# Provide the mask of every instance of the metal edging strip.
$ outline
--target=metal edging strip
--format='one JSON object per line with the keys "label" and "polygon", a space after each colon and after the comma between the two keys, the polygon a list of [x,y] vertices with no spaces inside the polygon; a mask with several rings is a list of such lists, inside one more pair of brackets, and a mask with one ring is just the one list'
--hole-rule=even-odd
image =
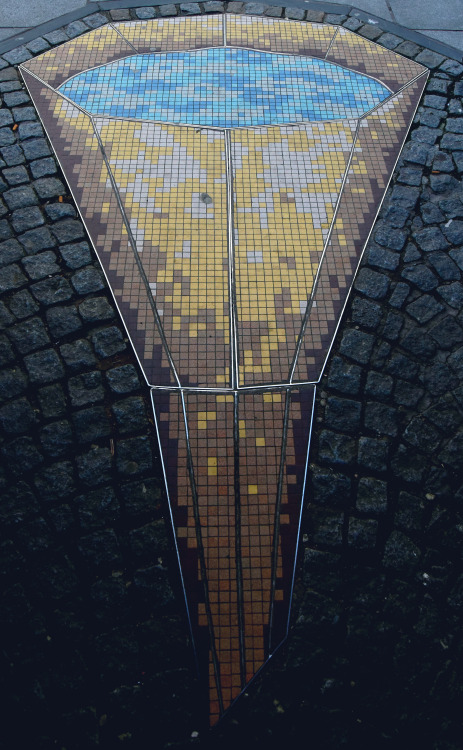
{"label": "metal edging strip", "polygon": [[271,583],[270,598],[268,634],[268,652],[271,653],[274,606],[274,602],[278,562],[278,551],[280,531],[281,500],[282,496],[285,465],[287,443],[289,416],[291,397],[291,389],[287,388],[285,396],[285,407],[283,423],[283,430],[280,457],[280,462],[277,492],[274,515],[274,526],[272,546],[272,562]]}

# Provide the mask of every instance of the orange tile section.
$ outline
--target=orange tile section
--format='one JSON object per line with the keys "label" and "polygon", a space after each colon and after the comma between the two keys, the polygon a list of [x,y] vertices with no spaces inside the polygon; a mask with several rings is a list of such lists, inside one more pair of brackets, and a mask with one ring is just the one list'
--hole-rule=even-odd
{"label": "orange tile section", "polygon": [[274,570],[274,541],[281,460],[282,456],[286,391],[244,395],[240,396],[239,423],[239,485],[241,505],[241,537],[246,681],[250,680],[267,658],[269,651],[269,622],[272,591],[272,579],[274,572],[280,581],[282,577],[281,545],[277,545]]}
{"label": "orange tile section", "polygon": [[236,305],[240,385],[288,382],[304,314],[333,217],[356,132],[356,122],[348,120],[287,126],[235,130],[232,134],[232,160],[235,198],[234,213],[234,237],[236,289]]}
{"label": "orange tile section", "polygon": [[[199,655],[200,663],[208,676],[212,724],[225,711],[285,636],[290,603],[290,596],[312,408],[313,388],[306,388],[302,393],[298,389],[239,395],[236,428],[234,394],[191,393],[184,395],[188,437],[185,427],[181,396],[155,391],[153,397],[180,557],[187,590],[196,592],[191,599],[190,613],[197,644],[202,644]],[[237,440],[235,457],[235,428]]]}
{"label": "orange tile section", "polygon": [[301,507],[304,500],[305,475],[308,455],[313,406],[315,390],[312,386],[301,389],[290,389],[288,397],[286,434],[285,439],[285,452],[283,464],[281,494],[275,532],[276,540],[275,544],[281,559],[275,580],[275,590],[271,612],[269,640],[270,654],[278,647],[286,636],[290,613],[294,568],[297,552],[297,544]]}
{"label": "orange tile section", "polygon": [[[209,654],[210,698],[211,722],[220,716],[220,699],[224,711],[242,690],[240,663],[237,566],[236,561],[236,524],[234,478],[234,395],[191,394],[186,397],[187,418],[190,437],[190,448],[196,486],[199,518],[207,577],[211,624],[213,629],[215,650],[218,667],[214,666],[213,653]],[[199,624],[205,624],[205,613],[200,613]],[[216,685],[216,668],[220,676],[220,684]]]}
{"label": "orange tile section", "polygon": [[[236,544],[234,428],[234,395],[190,394],[185,399],[189,438],[188,445],[181,410],[180,398],[175,394],[167,398],[155,393],[154,400],[157,405],[162,447],[169,447],[164,453],[171,501],[182,563],[192,584],[202,582],[204,595],[200,597],[193,621],[194,630],[207,629],[209,634],[208,654],[202,654],[202,667],[208,671],[211,720],[213,724],[238,695],[243,687],[241,678],[238,588],[238,572],[236,560]],[[188,471],[189,459],[194,476],[192,490]],[[197,559],[192,572],[192,550]]]}
{"label": "orange tile section", "polygon": [[133,54],[134,50],[113,27],[108,25],[97,29],[68,42],[24,63],[23,68],[33,73],[55,89],[70,77],[89,68],[96,67]]}

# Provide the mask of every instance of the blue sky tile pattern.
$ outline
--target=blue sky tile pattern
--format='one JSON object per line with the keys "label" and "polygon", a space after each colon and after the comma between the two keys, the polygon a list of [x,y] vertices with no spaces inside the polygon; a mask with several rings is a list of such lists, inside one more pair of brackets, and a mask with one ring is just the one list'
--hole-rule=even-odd
{"label": "blue sky tile pattern", "polygon": [[162,53],[132,56],[77,75],[58,89],[78,105],[92,114],[226,128],[255,126],[317,120],[357,118],[377,105],[390,95],[390,91],[376,80],[319,59],[225,47],[189,52]]}

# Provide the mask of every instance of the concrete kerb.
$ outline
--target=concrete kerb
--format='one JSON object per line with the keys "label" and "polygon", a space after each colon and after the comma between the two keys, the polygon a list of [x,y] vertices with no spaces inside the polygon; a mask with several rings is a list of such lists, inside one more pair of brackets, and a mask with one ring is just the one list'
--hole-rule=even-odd
{"label": "concrete kerb", "polygon": [[[463,61],[463,53],[457,49],[400,25],[380,18],[360,10],[351,5],[320,2],[304,2],[304,0],[289,0],[285,3],[284,8],[295,8],[306,11],[318,11],[325,14],[333,14],[358,18],[366,23],[378,24],[383,29],[399,36],[404,40],[411,41],[421,46],[443,55],[459,61]],[[74,21],[83,20],[101,12],[108,14],[111,10],[122,9],[132,9],[140,7],[149,7],[156,8],[160,6],[174,4],[166,0],[114,0],[104,0],[93,4],[89,14],[89,5],[47,22],[28,31],[15,35],[0,43],[0,55],[27,44],[44,35],[62,28]],[[283,6],[278,0],[269,0],[262,5],[266,8]],[[181,15],[181,4],[177,3],[176,8]],[[203,6],[208,3],[198,3],[199,7]],[[227,3],[222,3],[225,11]],[[249,3],[240,3],[244,6]]]}

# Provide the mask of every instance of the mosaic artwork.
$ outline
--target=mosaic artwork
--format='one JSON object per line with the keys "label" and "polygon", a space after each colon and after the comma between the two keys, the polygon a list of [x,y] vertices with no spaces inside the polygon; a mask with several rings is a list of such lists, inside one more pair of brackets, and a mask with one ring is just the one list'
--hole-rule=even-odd
{"label": "mosaic artwork", "polygon": [[241,127],[293,122],[356,117],[371,109],[389,96],[390,90],[374,80],[323,61],[310,58],[225,47],[189,52],[143,55],[127,58],[78,75],[60,87],[59,91],[88,112],[101,115],[217,127]]}
{"label": "mosaic artwork", "polygon": [[193,643],[212,725],[222,716],[284,640],[288,630],[301,511],[304,497],[314,397],[358,264],[424,88],[429,71],[416,63],[337,26],[237,15],[214,15],[109,24],[23,63],[20,69],[65,175],[114,296],[151,394]]}

